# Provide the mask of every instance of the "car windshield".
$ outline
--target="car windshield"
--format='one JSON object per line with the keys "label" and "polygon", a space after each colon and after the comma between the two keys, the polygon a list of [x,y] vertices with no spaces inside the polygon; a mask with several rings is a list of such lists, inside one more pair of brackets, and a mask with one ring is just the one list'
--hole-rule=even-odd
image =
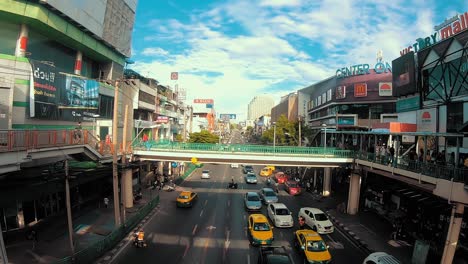
{"label": "car windshield", "polygon": [[323,213],[317,213],[319,214],[315,214],[315,219],[318,221],[324,221],[328,220],[328,217]]}
{"label": "car windshield", "polygon": [[254,195],[249,195],[247,198],[248,201],[260,201],[259,197]]}
{"label": "car windshield", "polygon": [[254,231],[269,231],[270,229],[269,225],[266,223],[255,223],[253,227]]}
{"label": "car windshield", "polygon": [[207,173],[206,174],[210,172],[207,170],[203,170],[202,174],[203,173]]}
{"label": "car windshield", "polygon": [[187,199],[190,197],[187,195],[179,195],[179,197],[177,198],[183,199]]}
{"label": "car windshield", "polygon": [[249,174],[251,173],[247,174],[247,177],[252,178],[256,178],[256,175],[254,174]]}
{"label": "car windshield", "polygon": [[265,196],[269,197],[276,196],[276,194],[272,191],[265,191],[264,195],[265,193]]}
{"label": "car windshield", "polygon": [[290,214],[288,209],[284,208],[280,208],[282,209],[276,209],[276,215],[288,215]]}
{"label": "car windshield", "polygon": [[327,248],[325,244],[322,240],[318,240],[320,241],[308,241],[307,244],[307,249],[308,251],[317,252],[321,252],[327,250]]}

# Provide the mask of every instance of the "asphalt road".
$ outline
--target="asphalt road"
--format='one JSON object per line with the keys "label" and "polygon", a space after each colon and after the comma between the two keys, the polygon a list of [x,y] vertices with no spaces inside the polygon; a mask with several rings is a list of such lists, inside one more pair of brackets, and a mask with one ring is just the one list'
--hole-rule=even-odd
{"label": "asphalt road", "polygon": [[[193,208],[176,208],[175,199],[179,192],[161,192],[161,200],[159,211],[154,214],[144,227],[148,248],[136,248],[129,242],[111,263],[257,263],[258,248],[250,246],[247,233],[247,220],[248,214],[243,207],[243,194],[249,190],[258,190],[263,187],[264,183],[252,184],[246,184],[243,179],[242,168],[234,169],[227,165],[220,165],[206,164],[203,168],[211,170],[211,179],[200,179],[201,169],[194,172],[178,189],[192,190],[198,193],[199,198]],[[292,246],[293,232],[297,227],[297,214],[301,206],[320,207],[321,203],[313,199],[311,195],[307,193],[296,197],[289,196],[285,191],[279,191],[279,202],[285,203],[293,213],[296,223],[296,227],[287,229],[274,228],[274,245],[282,245],[286,247],[296,263],[303,263],[303,259]],[[330,251],[335,263],[361,263],[365,256],[342,234],[337,229],[333,234],[322,236],[330,247]],[[239,190],[232,190],[225,188],[232,177],[239,183]],[[266,215],[265,205],[261,212]],[[259,171],[260,167],[256,165],[255,170]],[[264,180],[259,177],[260,182]]]}

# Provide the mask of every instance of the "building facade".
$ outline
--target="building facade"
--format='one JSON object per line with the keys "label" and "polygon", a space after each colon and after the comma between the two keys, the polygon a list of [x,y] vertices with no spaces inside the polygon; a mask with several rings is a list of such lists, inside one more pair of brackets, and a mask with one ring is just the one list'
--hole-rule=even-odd
{"label": "building facade", "polygon": [[263,95],[255,96],[251,101],[248,106],[248,110],[247,119],[250,120],[255,120],[259,118],[260,116],[265,115],[270,115],[271,113],[271,109],[275,106],[274,99],[271,95],[265,95],[267,94]]}
{"label": "building facade", "polygon": [[282,97],[279,104],[273,107],[271,111],[271,118],[272,122],[277,122],[280,116],[282,115],[286,116],[288,120],[292,122],[296,122],[298,119],[298,97],[297,93],[291,93],[287,95]]}

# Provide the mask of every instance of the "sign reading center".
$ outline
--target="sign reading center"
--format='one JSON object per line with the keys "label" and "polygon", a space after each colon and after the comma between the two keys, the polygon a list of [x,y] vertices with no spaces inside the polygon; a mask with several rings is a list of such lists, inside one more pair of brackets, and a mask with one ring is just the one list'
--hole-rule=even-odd
{"label": "sign reading center", "polygon": [[[344,67],[336,71],[336,77],[339,78],[343,78],[358,75],[370,74],[370,69],[369,64],[357,64],[359,65],[355,65],[348,67]],[[377,62],[374,68],[375,73],[379,74],[384,73],[391,72],[392,70],[391,66],[388,62],[382,63],[384,62]]]}

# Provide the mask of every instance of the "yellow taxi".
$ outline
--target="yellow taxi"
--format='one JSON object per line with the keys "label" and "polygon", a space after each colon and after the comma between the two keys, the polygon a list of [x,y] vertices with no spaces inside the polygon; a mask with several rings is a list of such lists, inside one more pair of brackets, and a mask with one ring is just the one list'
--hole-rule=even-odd
{"label": "yellow taxi", "polygon": [[275,170],[275,167],[273,166],[267,166],[263,168],[260,172],[260,176],[267,177],[271,176]]}
{"label": "yellow taxi", "polygon": [[312,230],[298,230],[294,232],[295,234],[295,246],[302,252],[307,263],[317,263],[326,264],[331,263],[332,257],[328,250],[328,247],[322,239],[320,235],[316,232]]}
{"label": "yellow taxi", "polygon": [[198,198],[197,193],[190,191],[182,191],[178,196],[176,202],[177,207],[191,207],[197,199]]}
{"label": "yellow taxi", "polygon": [[248,227],[252,245],[271,245],[274,239],[273,233],[273,229],[265,215],[261,214],[250,214],[248,221]]}

